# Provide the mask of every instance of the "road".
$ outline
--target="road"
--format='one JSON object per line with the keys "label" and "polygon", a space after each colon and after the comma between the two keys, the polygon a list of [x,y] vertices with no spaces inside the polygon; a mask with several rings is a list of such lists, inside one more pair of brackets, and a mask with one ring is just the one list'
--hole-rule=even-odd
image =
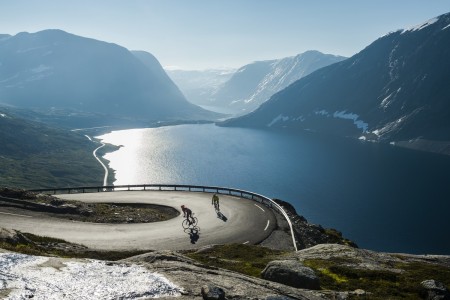
{"label": "road", "polygon": [[71,242],[81,244],[95,249],[114,250],[138,249],[151,250],[174,250],[191,249],[213,244],[238,243],[255,244],[260,242],[270,235],[276,225],[275,217],[272,210],[257,202],[232,196],[220,195],[220,211],[223,217],[219,218],[211,202],[212,194],[197,192],[151,191],[117,191],[111,192],[57,195],[61,198],[89,202],[148,203],[171,206],[181,211],[180,205],[184,204],[192,210],[199,221],[198,225],[200,229],[196,237],[195,232],[184,231],[181,225],[183,219],[182,214],[170,220],[161,222],[133,224],[105,224],[78,222],[56,218],[43,218],[24,211],[15,213],[7,212],[0,206],[0,227],[14,229],[35,234],[64,239]]}

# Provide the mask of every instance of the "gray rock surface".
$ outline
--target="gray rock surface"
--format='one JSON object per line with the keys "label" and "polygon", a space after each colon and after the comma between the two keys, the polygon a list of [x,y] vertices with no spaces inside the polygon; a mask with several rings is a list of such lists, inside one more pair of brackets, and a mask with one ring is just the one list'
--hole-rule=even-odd
{"label": "gray rock surface", "polygon": [[10,243],[14,245],[21,243],[28,243],[31,241],[27,238],[22,234],[21,233],[14,230],[4,229],[6,228],[0,228],[0,241],[4,241]]}
{"label": "gray rock surface", "polygon": [[[182,295],[179,300],[192,299],[202,299],[201,287],[204,286],[220,287],[225,292],[227,299],[264,299],[268,297],[289,297],[294,299],[311,300],[317,300],[322,299],[323,294],[317,291],[312,291],[295,288],[278,283],[252,277],[225,270],[196,263],[178,253],[167,251],[156,251],[151,253],[132,257],[124,260],[121,262],[129,262],[140,263],[150,270],[162,274],[172,282],[183,288]],[[274,298],[277,299],[290,299],[288,298]]]}
{"label": "gray rock surface", "polygon": [[426,300],[446,300],[450,299],[450,292],[445,285],[441,282],[434,280],[430,280],[421,281],[422,295]]}
{"label": "gray rock surface", "polygon": [[311,268],[305,266],[299,262],[295,260],[276,260],[278,261],[273,261],[268,264],[261,274],[263,278],[268,280],[285,284],[294,287],[307,289],[316,290],[320,289],[320,284],[319,279],[315,273]]}
{"label": "gray rock surface", "polygon": [[223,289],[219,287],[210,285],[203,285],[201,289],[201,293],[204,300],[225,300],[225,293]]}

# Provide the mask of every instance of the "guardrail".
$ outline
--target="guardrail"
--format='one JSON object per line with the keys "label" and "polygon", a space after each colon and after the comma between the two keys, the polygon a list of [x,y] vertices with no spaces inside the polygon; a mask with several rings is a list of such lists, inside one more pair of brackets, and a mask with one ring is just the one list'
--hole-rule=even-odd
{"label": "guardrail", "polygon": [[127,191],[139,190],[150,191],[182,191],[195,192],[214,193],[234,196],[259,202],[269,207],[278,211],[286,220],[289,226],[291,232],[292,240],[295,251],[298,251],[296,244],[292,223],[287,214],[281,206],[271,199],[265,196],[255,193],[243,190],[223,187],[211,186],[185,185],[157,184],[143,184],[139,185],[121,185],[76,187],[49,189],[41,189],[29,190],[35,192],[57,194],[85,193],[100,192]]}

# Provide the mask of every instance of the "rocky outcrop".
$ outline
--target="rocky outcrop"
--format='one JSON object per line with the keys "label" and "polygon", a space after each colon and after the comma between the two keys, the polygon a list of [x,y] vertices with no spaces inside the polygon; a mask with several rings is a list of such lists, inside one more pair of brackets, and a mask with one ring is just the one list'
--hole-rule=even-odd
{"label": "rocky outcrop", "polygon": [[281,283],[298,288],[316,290],[320,289],[320,284],[318,276],[314,272],[311,268],[305,266],[299,262],[295,260],[280,260],[278,261],[273,261],[268,264],[261,274],[263,278],[272,281]]}
{"label": "rocky outcrop", "polygon": [[422,297],[427,300],[449,300],[450,298],[450,291],[445,287],[443,283],[435,280],[426,280],[422,282],[421,281],[422,293]]}
{"label": "rocky outcrop", "polygon": [[10,244],[15,245],[22,243],[22,244],[26,244],[31,242],[28,238],[21,233],[14,230],[4,229],[6,228],[0,228],[0,242],[5,242]]}
{"label": "rocky outcrop", "polygon": [[215,286],[208,285],[204,285],[201,289],[201,293],[204,300],[225,300],[225,293],[223,289],[219,287]]}
{"label": "rocky outcrop", "polygon": [[[181,254],[173,251],[155,251],[150,254],[146,254],[129,258],[121,261],[125,263],[141,263],[149,270],[162,274],[172,282],[183,288],[181,299],[198,299],[203,296],[201,291],[203,286],[203,294],[207,293],[205,286],[211,287],[211,291],[221,289],[225,294],[227,299],[291,299],[315,300],[323,299],[320,292],[316,291],[310,291],[292,287],[282,284],[244,275],[234,272],[193,262],[188,258],[183,257]],[[220,298],[203,298],[206,299],[222,299]]]}
{"label": "rocky outcrop", "polygon": [[334,229],[324,229],[322,226],[309,223],[303,216],[298,215],[294,207],[289,203],[279,199],[274,199],[274,201],[278,203],[285,210],[291,221],[293,226],[295,238],[297,245],[297,249],[303,249],[311,247],[320,244],[339,244],[348,245],[352,247],[358,247],[355,243],[343,237],[341,232]]}

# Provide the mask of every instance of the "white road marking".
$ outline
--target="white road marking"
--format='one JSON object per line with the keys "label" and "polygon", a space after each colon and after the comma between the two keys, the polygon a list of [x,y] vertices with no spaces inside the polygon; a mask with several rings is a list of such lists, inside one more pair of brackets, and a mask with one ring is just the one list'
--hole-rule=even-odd
{"label": "white road marking", "polygon": [[247,241],[242,244],[248,244],[250,242],[248,241]]}
{"label": "white road marking", "polygon": [[32,218],[32,216],[24,215],[17,214],[11,213],[0,212],[0,214],[12,215],[14,216],[25,217]]}
{"label": "white road marking", "polygon": [[268,228],[270,223],[270,219],[269,221],[268,219],[267,224],[264,230],[265,232]]}
{"label": "white road marking", "polygon": [[257,204],[253,204],[256,206],[264,212],[266,211],[258,205]]}

